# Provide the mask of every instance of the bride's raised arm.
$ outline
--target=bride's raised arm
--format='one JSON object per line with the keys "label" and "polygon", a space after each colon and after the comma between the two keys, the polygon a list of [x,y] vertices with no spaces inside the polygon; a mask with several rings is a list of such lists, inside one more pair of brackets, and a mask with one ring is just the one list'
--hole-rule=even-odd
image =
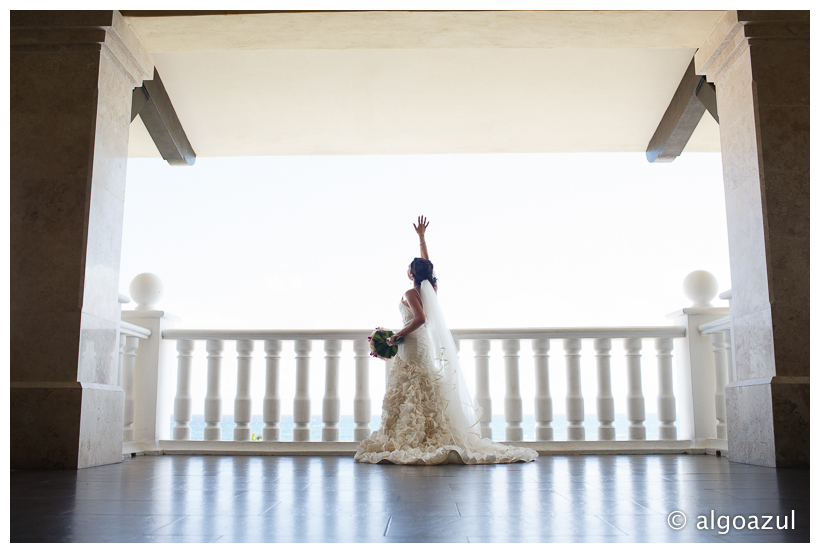
{"label": "bride's raised arm", "polygon": [[424,216],[419,216],[418,221],[418,225],[414,224],[414,228],[419,237],[420,241],[420,255],[424,260],[429,260],[425,237],[425,232],[428,225],[429,224],[427,220]]}

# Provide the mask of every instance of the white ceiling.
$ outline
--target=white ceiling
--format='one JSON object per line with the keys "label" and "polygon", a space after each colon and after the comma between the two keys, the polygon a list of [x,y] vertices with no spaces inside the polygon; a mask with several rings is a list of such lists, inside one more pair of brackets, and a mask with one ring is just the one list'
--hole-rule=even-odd
{"label": "white ceiling", "polygon": [[[691,58],[724,12],[349,12],[157,17],[126,17],[151,53],[197,156],[577,152],[644,151]],[[687,147],[687,151],[720,151],[718,126],[707,112]],[[131,126],[129,157],[153,157],[159,154],[138,117]]]}

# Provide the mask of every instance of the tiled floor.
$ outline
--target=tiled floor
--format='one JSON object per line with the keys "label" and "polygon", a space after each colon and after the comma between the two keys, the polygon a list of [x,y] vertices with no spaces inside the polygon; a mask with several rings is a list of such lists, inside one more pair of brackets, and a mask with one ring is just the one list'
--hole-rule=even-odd
{"label": "tiled floor", "polygon": [[[130,458],[120,464],[76,471],[11,471],[11,542],[584,542],[730,542],[741,541],[796,542],[809,541],[809,471],[765,468],[736,464],[719,457],[679,455],[623,456],[541,456],[535,463],[491,466],[439,466],[429,467],[357,464],[349,457],[150,456]],[[778,515],[790,515],[794,510],[794,530],[720,530],[725,516]],[[681,510],[688,519],[684,530],[672,530],[666,521],[670,511]],[[710,511],[715,513],[715,529],[696,530],[698,515],[711,519]],[[775,529],[777,518],[768,523]]]}

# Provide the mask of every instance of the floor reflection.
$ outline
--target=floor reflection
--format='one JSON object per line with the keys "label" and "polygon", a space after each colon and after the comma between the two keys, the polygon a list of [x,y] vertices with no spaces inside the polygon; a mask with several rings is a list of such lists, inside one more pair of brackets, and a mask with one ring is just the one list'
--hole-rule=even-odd
{"label": "floor reflection", "polygon": [[[542,456],[535,463],[479,466],[406,466],[357,464],[350,457],[150,456],[131,458],[120,464],[77,471],[11,471],[11,542],[414,542],[678,542],[809,541],[809,472],[738,465],[719,457],[682,455],[596,456]],[[796,514],[796,529],[762,534],[747,530],[724,533],[695,529],[696,516],[713,510],[721,515]],[[682,530],[672,530],[666,518],[674,509],[683,512],[692,523]]]}

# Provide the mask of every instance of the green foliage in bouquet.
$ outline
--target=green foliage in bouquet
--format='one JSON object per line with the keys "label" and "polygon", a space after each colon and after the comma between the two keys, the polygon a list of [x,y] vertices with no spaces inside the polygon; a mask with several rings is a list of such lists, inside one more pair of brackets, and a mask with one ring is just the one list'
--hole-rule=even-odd
{"label": "green foliage in bouquet", "polygon": [[385,360],[394,357],[398,351],[398,345],[388,345],[386,342],[388,338],[394,334],[391,330],[385,329],[381,327],[377,327],[373,334],[368,339],[370,344],[371,356]]}

